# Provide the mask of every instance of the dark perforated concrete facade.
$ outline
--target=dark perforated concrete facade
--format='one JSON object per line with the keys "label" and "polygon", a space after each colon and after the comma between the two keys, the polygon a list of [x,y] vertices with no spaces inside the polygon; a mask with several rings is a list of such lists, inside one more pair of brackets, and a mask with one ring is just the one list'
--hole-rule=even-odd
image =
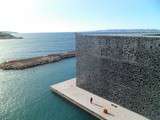
{"label": "dark perforated concrete facade", "polygon": [[107,99],[116,103],[129,109],[145,116],[153,120],[160,120],[160,38],[158,37],[137,36],[127,35],[92,35],[76,34],[76,42],[78,54],[77,59],[77,86],[78,86],[89,91]]}

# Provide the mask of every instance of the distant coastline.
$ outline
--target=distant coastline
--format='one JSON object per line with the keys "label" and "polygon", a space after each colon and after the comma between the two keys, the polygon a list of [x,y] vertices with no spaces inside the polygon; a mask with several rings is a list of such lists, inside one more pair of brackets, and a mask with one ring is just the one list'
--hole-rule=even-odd
{"label": "distant coastline", "polygon": [[0,64],[0,69],[7,70],[21,70],[37,66],[45,64],[57,62],[67,58],[71,58],[76,56],[76,52],[74,51],[69,51],[71,52],[67,52],[55,54],[50,54],[46,56],[35,57],[26,59],[14,60],[6,62]]}
{"label": "distant coastline", "polygon": [[23,39],[23,37],[15,36],[8,32],[0,32],[0,39]]}

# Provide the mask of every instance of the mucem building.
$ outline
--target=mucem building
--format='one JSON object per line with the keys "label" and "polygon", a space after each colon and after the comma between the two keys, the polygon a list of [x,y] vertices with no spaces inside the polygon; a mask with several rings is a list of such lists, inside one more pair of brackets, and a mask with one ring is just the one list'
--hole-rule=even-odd
{"label": "mucem building", "polygon": [[76,33],[76,46],[78,55],[77,56],[77,86],[93,93],[113,102],[118,104],[142,115],[152,120],[160,120],[160,38],[158,34],[123,34],[125,33],[117,34],[92,34]]}

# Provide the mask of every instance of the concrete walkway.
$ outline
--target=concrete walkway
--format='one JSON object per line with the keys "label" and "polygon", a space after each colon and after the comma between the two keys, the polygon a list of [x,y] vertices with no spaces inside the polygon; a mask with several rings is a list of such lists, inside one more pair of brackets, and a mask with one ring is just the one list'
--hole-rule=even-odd
{"label": "concrete walkway", "polygon": [[[72,80],[68,80],[61,83],[56,84],[51,86],[51,89],[56,93],[65,98],[74,104],[78,106],[88,112],[100,119],[105,120],[148,120],[148,119],[136,113],[122,107],[118,105],[100,97],[89,92],[76,86],[76,79],[70,79]],[[103,111],[105,107],[108,110],[109,114],[105,114]],[[93,97],[93,104],[90,103],[90,98]]]}

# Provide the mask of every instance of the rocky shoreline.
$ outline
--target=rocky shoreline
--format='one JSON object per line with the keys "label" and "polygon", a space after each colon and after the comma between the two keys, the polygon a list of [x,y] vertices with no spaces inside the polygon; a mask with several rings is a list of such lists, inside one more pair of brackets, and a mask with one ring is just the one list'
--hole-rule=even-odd
{"label": "rocky shoreline", "polygon": [[50,54],[46,56],[43,56],[31,58],[18,60],[14,60],[6,62],[0,64],[0,69],[7,70],[21,70],[37,66],[45,64],[57,62],[67,58],[71,58],[76,56],[76,52],[74,51],[69,51],[71,52],[67,52],[55,54]]}
{"label": "rocky shoreline", "polygon": [[5,32],[0,32],[0,39],[23,39],[23,37],[21,37],[15,36],[9,33]]}

